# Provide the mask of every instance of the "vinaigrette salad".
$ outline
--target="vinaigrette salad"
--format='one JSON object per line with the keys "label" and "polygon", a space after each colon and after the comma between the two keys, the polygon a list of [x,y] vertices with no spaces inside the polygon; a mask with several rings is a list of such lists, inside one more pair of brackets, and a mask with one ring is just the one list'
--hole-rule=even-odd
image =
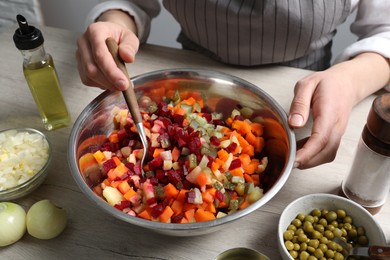
{"label": "vinaigrette salad", "polygon": [[[88,142],[92,145],[79,159],[80,171],[95,193],[117,209],[127,214],[148,220],[169,223],[189,223],[207,221],[226,216],[249,206],[263,196],[261,181],[269,159],[264,152],[263,126],[251,109],[238,106],[232,109],[230,115],[225,120],[222,114],[214,112],[204,105],[204,100],[198,92],[181,94],[177,92],[171,97],[164,97],[162,102],[156,103],[149,100],[148,111],[142,113],[143,123],[149,144],[148,152],[152,159],[141,166],[140,160],[144,151],[133,121],[128,110],[117,107],[113,110],[115,129],[107,136],[94,136]],[[143,177],[141,167],[146,171]]]}

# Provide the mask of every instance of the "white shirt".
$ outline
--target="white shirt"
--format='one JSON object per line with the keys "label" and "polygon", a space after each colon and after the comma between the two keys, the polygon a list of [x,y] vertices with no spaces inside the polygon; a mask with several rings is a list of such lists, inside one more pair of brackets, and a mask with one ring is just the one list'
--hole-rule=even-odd
{"label": "white shirt", "polygon": [[[351,0],[351,13],[357,9],[357,13],[355,21],[351,25],[351,32],[358,36],[358,40],[347,47],[336,59],[336,63],[349,59],[363,52],[376,52],[387,58],[390,58],[390,17],[389,13],[390,7],[390,0]],[[159,14],[161,6],[157,0],[139,0],[117,1],[106,1],[101,3],[93,8],[88,15],[86,21],[86,25],[92,23],[102,13],[110,9],[120,9],[129,13],[134,19],[136,23],[138,32],[138,36],[141,42],[145,42],[149,34],[150,30],[151,20]]]}

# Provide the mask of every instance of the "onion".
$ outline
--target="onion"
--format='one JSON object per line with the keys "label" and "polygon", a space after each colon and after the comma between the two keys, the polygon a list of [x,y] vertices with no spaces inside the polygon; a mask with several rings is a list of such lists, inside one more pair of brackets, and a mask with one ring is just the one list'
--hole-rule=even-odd
{"label": "onion", "polygon": [[10,202],[0,202],[0,247],[6,246],[16,242],[25,234],[26,230],[26,213],[24,209],[20,205]]}
{"label": "onion", "polygon": [[10,130],[0,133],[0,191],[14,187],[27,181],[40,171],[47,161],[49,156],[49,145],[46,139],[38,133],[33,133],[25,131]]}

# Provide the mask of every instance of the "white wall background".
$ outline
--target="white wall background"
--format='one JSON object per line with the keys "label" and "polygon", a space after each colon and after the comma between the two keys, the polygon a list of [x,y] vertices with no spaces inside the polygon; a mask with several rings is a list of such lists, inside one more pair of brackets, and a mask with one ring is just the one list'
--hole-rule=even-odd
{"label": "white wall background", "polygon": [[[84,32],[84,19],[90,8],[101,1],[97,0],[46,0],[40,0],[45,22],[46,25],[63,28],[79,32]],[[180,48],[180,45],[176,42],[176,38],[180,29],[180,27],[169,13],[162,7],[162,11],[158,17],[152,21],[151,33],[147,43]],[[352,35],[349,30],[349,26],[356,15],[353,15],[348,18],[347,22],[340,26],[333,44],[333,58],[346,46],[350,43],[356,40],[356,36]]]}

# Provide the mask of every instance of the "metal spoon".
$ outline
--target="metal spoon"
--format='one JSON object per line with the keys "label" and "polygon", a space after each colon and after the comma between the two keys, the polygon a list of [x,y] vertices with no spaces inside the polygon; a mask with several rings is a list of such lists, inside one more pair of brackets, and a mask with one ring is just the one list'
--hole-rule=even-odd
{"label": "metal spoon", "polygon": [[342,246],[343,250],[343,254],[345,257],[345,259],[349,259],[349,257],[356,256],[365,257],[368,259],[390,259],[390,247],[388,246],[384,246],[374,245],[366,247],[350,247],[350,245],[339,237],[334,237],[333,241],[337,243]]}
{"label": "metal spoon", "polygon": [[106,44],[117,66],[125,75],[129,79],[130,85],[126,90],[122,91],[123,95],[131,114],[140,138],[143,145],[144,152],[141,161],[141,166],[142,174],[144,175],[143,165],[146,158],[148,154],[148,144],[142,121],[142,118],[137,100],[134,89],[134,86],[129,76],[125,65],[122,59],[120,58],[118,50],[118,45],[113,38],[106,38]]}

